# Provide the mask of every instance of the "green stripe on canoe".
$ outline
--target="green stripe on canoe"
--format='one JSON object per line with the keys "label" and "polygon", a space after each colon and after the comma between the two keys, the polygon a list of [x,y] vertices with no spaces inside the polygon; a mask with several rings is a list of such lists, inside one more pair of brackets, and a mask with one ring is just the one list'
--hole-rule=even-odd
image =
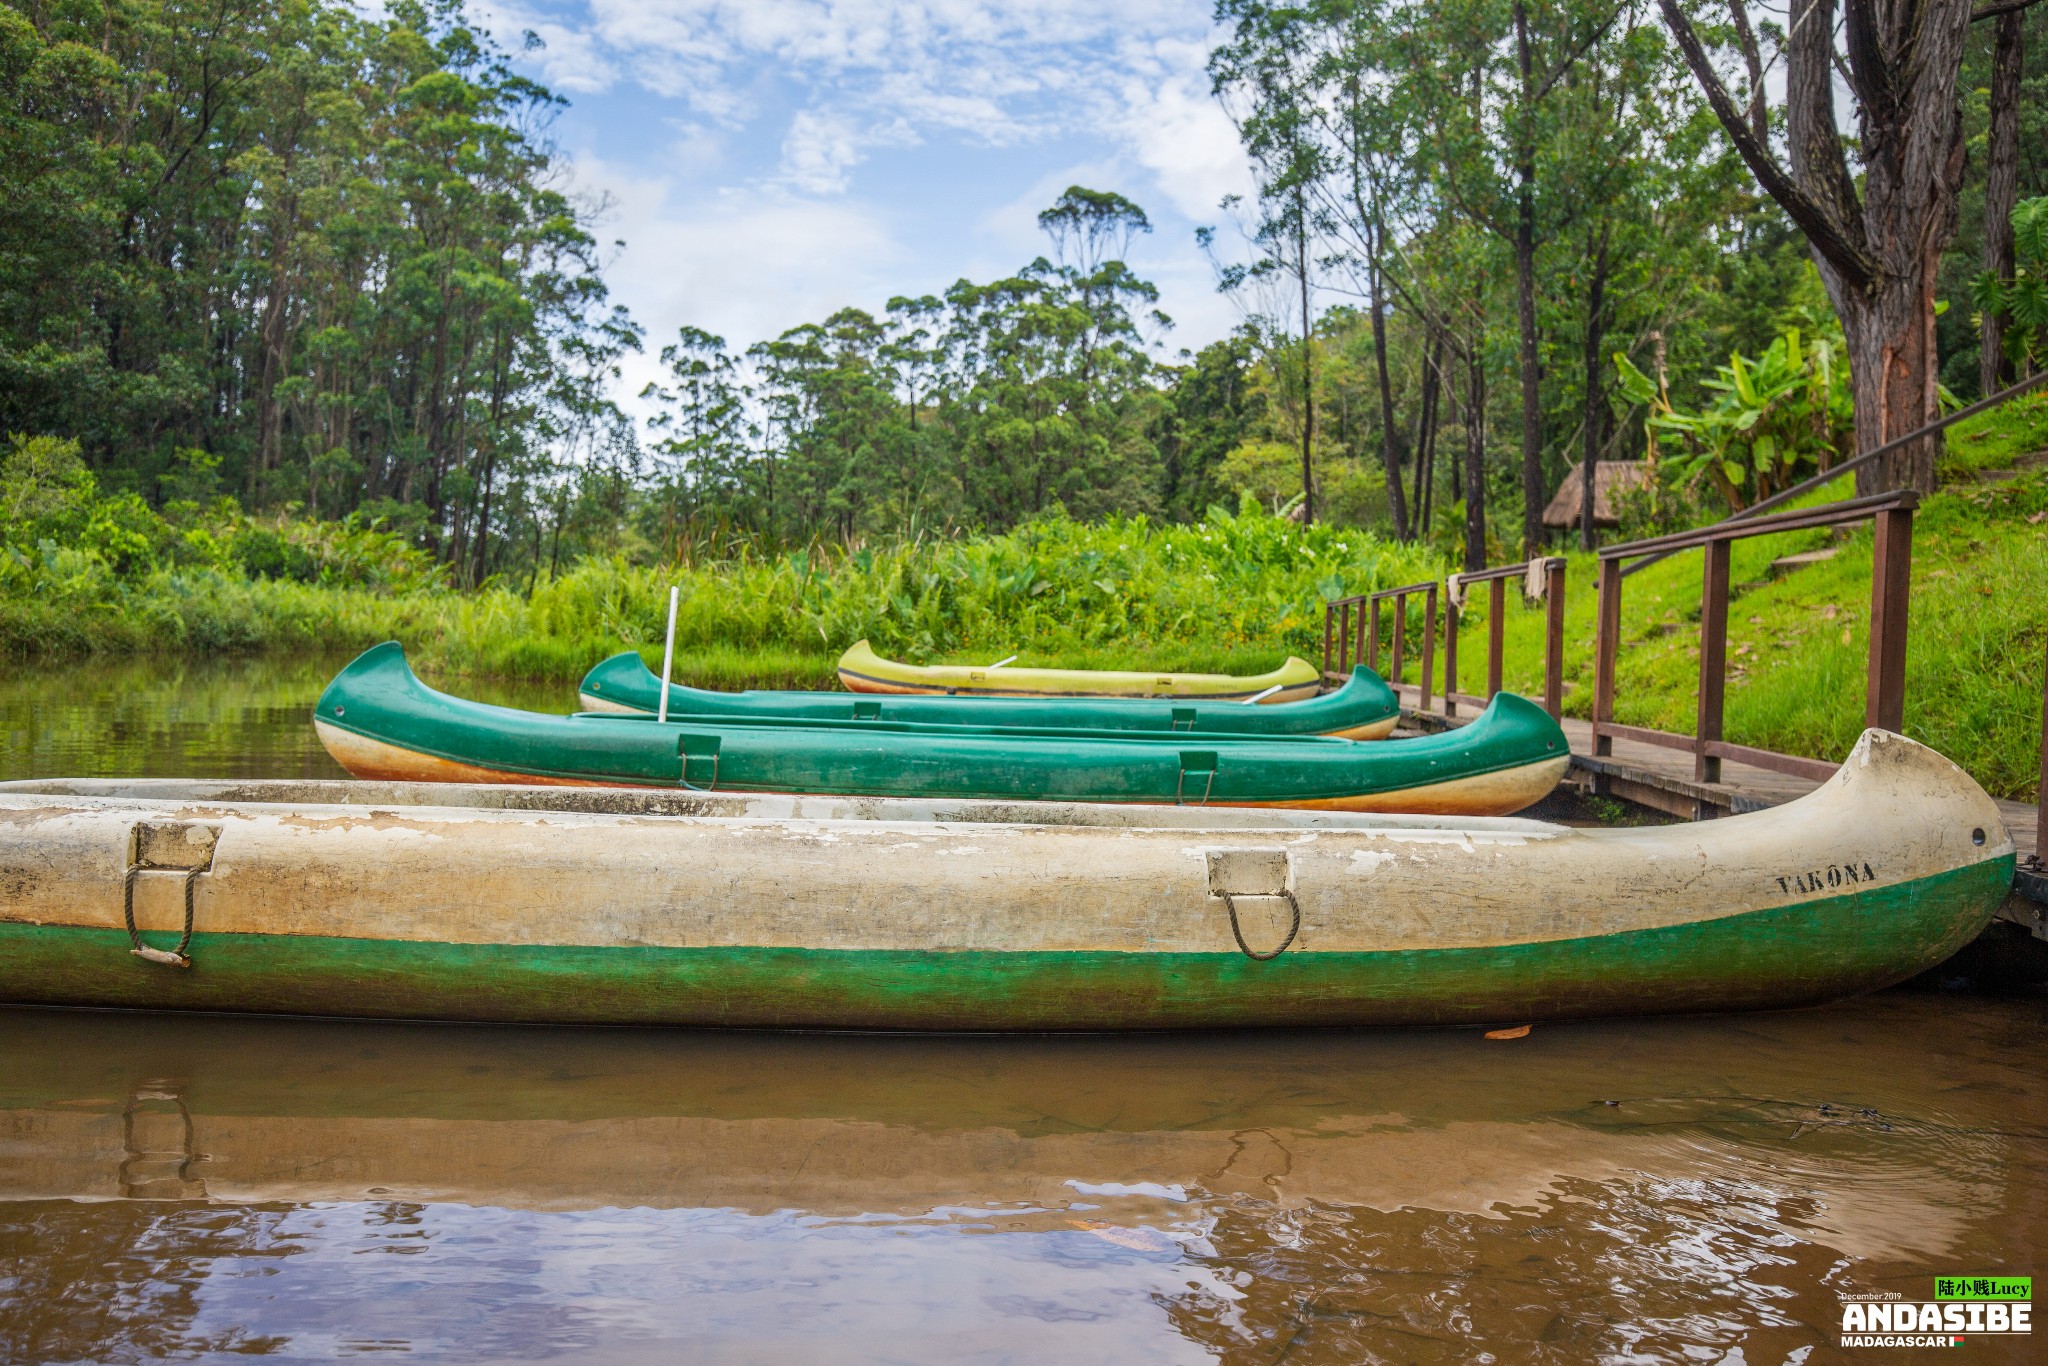
{"label": "green stripe on canoe", "polygon": [[1805,1005],[1892,984],[1936,964],[1981,932],[2009,889],[2014,859],[2008,855],[1918,880],[1723,918],[1590,938],[1499,946],[1350,953],[1289,952],[1264,963],[1233,953],[984,952],[474,945],[342,938],[197,933],[191,969],[162,968],[131,957],[124,931],[0,923],[0,998],[17,1003],[545,1023],[1001,1030],[1439,1024]]}
{"label": "green stripe on canoe", "polygon": [[369,649],[339,673],[315,705],[320,722],[415,753],[507,773],[743,792],[1164,803],[1316,801],[1424,787],[1547,763],[1568,754],[1564,733],[1544,711],[1522,698],[1500,693],[1475,722],[1458,730],[1389,744],[1365,744],[1329,737],[1175,735],[910,726],[883,722],[817,722],[800,725],[656,722],[652,718],[595,714],[567,718],[486,705],[439,694],[416,679],[396,642]]}
{"label": "green stripe on canoe", "polygon": [[[1086,697],[1030,698],[757,690],[721,692],[669,685],[670,717],[784,721],[867,719],[908,723],[1113,731],[1198,731],[1217,734],[1276,735],[1328,734],[1384,722],[1398,715],[1398,702],[1389,686],[1373,671],[1360,665],[1341,688],[1313,699],[1276,705],[1252,705],[1204,698],[1146,699]],[[594,665],[579,686],[580,695],[652,714],[658,710],[661,683],[637,652],[624,652]]]}

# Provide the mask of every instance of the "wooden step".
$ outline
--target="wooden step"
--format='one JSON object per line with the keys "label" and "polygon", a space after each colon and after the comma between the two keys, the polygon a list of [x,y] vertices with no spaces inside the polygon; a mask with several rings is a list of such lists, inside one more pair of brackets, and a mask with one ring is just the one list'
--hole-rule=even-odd
{"label": "wooden step", "polygon": [[1789,555],[1773,560],[1769,567],[1770,574],[1775,577],[1793,572],[1801,568],[1831,560],[1839,554],[1839,547],[1830,547]]}

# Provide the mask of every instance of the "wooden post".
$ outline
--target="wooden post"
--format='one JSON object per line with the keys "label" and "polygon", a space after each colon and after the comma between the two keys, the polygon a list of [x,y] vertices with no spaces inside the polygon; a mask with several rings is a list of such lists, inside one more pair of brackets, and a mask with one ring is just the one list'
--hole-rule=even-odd
{"label": "wooden post", "polygon": [[1446,717],[1455,717],[1457,713],[1457,703],[1454,695],[1458,688],[1457,667],[1457,652],[1460,611],[1455,601],[1450,598],[1447,591],[1445,610],[1445,667],[1444,680]]}
{"label": "wooden post", "polygon": [[1695,741],[1695,781],[1718,783],[1721,777],[1721,760],[1705,753],[1706,744],[1723,739],[1723,711],[1731,542],[1725,539],[1709,541],[1705,546],[1700,634],[1700,660]]}
{"label": "wooden post", "polygon": [[1332,651],[1333,616],[1338,610],[1337,604],[1326,602],[1325,625],[1323,648],[1323,674],[1331,673]]}
{"label": "wooden post", "polygon": [[1505,603],[1505,580],[1498,578],[1489,581],[1489,597],[1487,697],[1489,701],[1502,689],[1503,651]]}
{"label": "wooden post", "polygon": [[1904,506],[1878,511],[1874,517],[1874,557],[1865,725],[1897,732],[1902,730],[1905,683],[1905,659],[1911,561],[1912,507]]}
{"label": "wooden post", "polygon": [[1368,628],[1368,667],[1372,668],[1375,672],[1379,672],[1379,599],[1375,596],[1368,596],[1365,600],[1364,606],[1369,615]]}
{"label": "wooden post", "polygon": [[1424,652],[1420,673],[1420,692],[1419,711],[1429,711],[1432,693],[1432,676],[1435,646],[1437,594],[1436,583],[1431,583],[1427,588],[1425,600],[1425,624],[1423,648]]}
{"label": "wooden post", "polygon": [[2041,748],[2040,783],[2037,793],[2037,809],[2036,862],[2039,867],[2048,868],[2048,665],[2044,665],[2043,702],[2043,722]]}
{"label": "wooden post", "polygon": [[1594,754],[1601,756],[1612,755],[1612,736],[1602,733],[1602,725],[1613,722],[1616,660],[1618,652],[1623,567],[1618,559],[1600,560],[1598,586],[1596,642],[1595,689],[1592,724]]}
{"label": "wooden post", "polygon": [[1337,672],[1349,676],[1351,666],[1350,625],[1354,606],[1350,600],[1346,600],[1342,603],[1337,635]]}
{"label": "wooden post", "polygon": [[1393,602],[1393,625],[1390,655],[1390,682],[1398,684],[1402,678],[1405,639],[1406,593],[1396,593]]}
{"label": "wooden post", "polygon": [[1565,617],[1565,581],[1566,561],[1562,558],[1552,558],[1546,562],[1546,629],[1544,694],[1546,711],[1555,719],[1561,718],[1563,649]]}
{"label": "wooden post", "polygon": [[1370,597],[1361,597],[1358,601],[1358,612],[1353,629],[1353,644],[1352,657],[1355,664],[1364,662],[1366,653],[1366,629],[1365,614]]}

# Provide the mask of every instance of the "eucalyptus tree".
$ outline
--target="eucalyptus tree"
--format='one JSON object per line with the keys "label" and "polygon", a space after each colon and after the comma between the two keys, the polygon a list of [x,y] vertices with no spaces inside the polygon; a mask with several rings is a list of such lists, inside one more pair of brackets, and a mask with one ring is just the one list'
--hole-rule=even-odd
{"label": "eucalyptus tree", "polygon": [[[1957,225],[1957,199],[1965,167],[1957,78],[1973,13],[1971,0],[1843,0],[1797,2],[1789,31],[1767,62],[1744,0],[1733,0],[1731,33],[1746,79],[1733,89],[1680,0],[1658,0],[1663,17],[1726,134],[1761,185],[1803,232],[1844,331],[1854,391],[1858,450],[1870,451],[1933,421],[1939,414],[1935,297],[1940,258]],[[1924,437],[1857,471],[1859,491],[1935,487],[1939,439]],[[1763,72],[1780,57],[1784,63],[1783,157],[1770,120]],[[1838,76],[1853,100],[1855,135],[1845,137],[1834,100]]]}
{"label": "eucalyptus tree", "polygon": [[162,497],[175,479],[174,452],[198,447],[217,459],[227,485],[258,506],[300,501],[331,517],[364,507],[412,528],[466,580],[489,573],[506,480],[554,430],[618,423],[598,382],[638,333],[607,301],[586,206],[563,194],[546,131],[559,102],[466,23],[460,4],[397,0],[372,14],[338,1],[55,0],[0,12],[0,368],[0,426],[76,435],[108,484]]}
{"label": "eucalyptus tree", "polygon": [[[1247,235],[1259,251],[1255,261],[1225,266],[1222,283],[1226,291],[1240,291],[1249,283],[1292,276],[1299,295],[1299,429],[1303,522],[1313,522],[1317,507],[1313,460],[1315,429],[1314,340],[1312,239],[1323,225],[1309,201],[1327,166],[1318,136],[1312,26],[1303,22],[1303,11],[1252,0],[1218,0],[1217,16],[1234,24],[1231,39],[1212,52],[1209,63],[1212,86],[1239,129],[1241,139],[1260,170],[1257,223]],[[1278,335],[1283,325],[1278,308],[1262,310],[1263,325]]]}

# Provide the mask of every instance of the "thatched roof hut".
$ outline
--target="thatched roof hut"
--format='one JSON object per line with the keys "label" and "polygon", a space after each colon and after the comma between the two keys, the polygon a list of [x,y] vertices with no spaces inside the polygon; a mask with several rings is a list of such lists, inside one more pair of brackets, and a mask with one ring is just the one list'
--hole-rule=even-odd
{"label": "thatched roof hut", "polygon": [[[1610,528],[1619,525],[1614,496],[1621,490],[1648,489],[1655,474],[1651,465],[1636,461],[1599,461],[1596,466],[1594,508],[1595,526]],[[1583,502],[1582,465],[1575,465],[1568,471],[1556,493],[1543,512],[1542,521],[1546,528],[1571,528],[1579,526]]]}

